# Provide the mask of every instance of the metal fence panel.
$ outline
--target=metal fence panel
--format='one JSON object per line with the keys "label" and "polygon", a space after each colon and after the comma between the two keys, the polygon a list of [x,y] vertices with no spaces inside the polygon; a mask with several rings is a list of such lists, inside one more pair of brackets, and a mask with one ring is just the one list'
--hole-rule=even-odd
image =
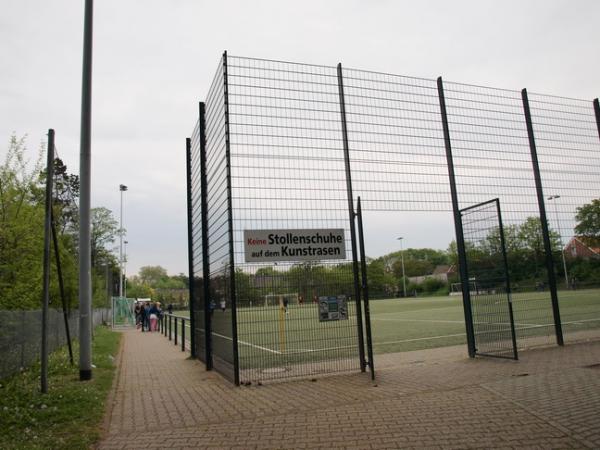
{"label": "metal fence panel", "polygon": [[206,99],[206,142],[208,230],[209,250],[208,256],[210,277],[209,282],[211,309],[219,308],[223,314],[219,316],[213,314],[211,318],[211,334],[213,363],[215,368],[231,380],[235,380],[234,336],[232,310],[232,301],[230,277],[230,230],[228,200],[228,165],[226,149],[226,135],[223,60],[220,61],[212,86]]}
{"label": "metal fence panel", "polygon": [[[263,380],[328,373],[359,369],[357,323],[354,292],[345,168],[340,117],[340,100],[336,68],[232,57],[228,60],[234,248],[238,305],[238,331],[241,380]],[[327,261],[316,258],[305,262],[252,263],[246,261],[244,249],[244,230],[278,230],[282,229],[344,229],[346,251],[335,260]],[[346,319],[320,322],[319,299],[344,296],[347,313]]]}
{"label": "metal fence panel", "polygon": [[[2,325],[0,329],[0,380],[29,367],[41,358],[41,326],[42,314],[41,310],[9,310],[0,312],[2,319]],[[52,352],[67,343],[63,315],[62,311],[54,309],[48,309],[48,351]],[[79,314],[77,310],[72,310],[68,318],[70,333],[73,340],[79,336]],[[110,309],[94,309],[92,320],[94,326],[110,322]]]}
{"label": "metal fence panel", "polygon": [[193,296],[190,300],[192,305],[192,313],[194,317],[194,330],[192,330],[197,357],[206,364],[207,346],[206,340],[205,309],[204,281],[203,260],[209,256],[204,254],[202,243],[203,236],[202,219],[201,163],[200,132],[200,123],[199,119],[193,130],[190,141],[190,190],[192,210],[192,215],[191,219],[192,231],[191,235],[193,271],[190,275],[190,283],[193,283]]}
{"label": "metal fence panel", "polygon": [[[600,261],[595,257],[590,258],[588,249],[597,247],[575,232],[577,209],[600,197],[600,138],[592,102],[574,99],[530,93],[529,99],[547,211],[548,222],[557,243],[553,253],[561,311],[561,318],[566,340],[581,338],[600,328],[600,297],[596,290],[600,285]],[[588,273],[595,271],[599,275],[591,278]]]}

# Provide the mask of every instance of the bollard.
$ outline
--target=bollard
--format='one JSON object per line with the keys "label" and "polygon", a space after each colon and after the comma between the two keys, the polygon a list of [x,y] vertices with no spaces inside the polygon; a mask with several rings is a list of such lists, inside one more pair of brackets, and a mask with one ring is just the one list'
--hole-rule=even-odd
{"label": "bollard", "polygon": [[183,317],[182,322],[182,323],[181,342],[181,350],[184,351],[185,351],[185,320]]}
{"label": "bollard", "polygon": [[174,318],[174,345],[177,345],[178,343],[178,318],[176,315]]}

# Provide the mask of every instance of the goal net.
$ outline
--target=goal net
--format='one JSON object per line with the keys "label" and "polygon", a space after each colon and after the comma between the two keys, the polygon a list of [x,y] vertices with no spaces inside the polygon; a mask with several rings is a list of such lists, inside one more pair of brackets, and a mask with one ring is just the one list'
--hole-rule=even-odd
{"label": "goal net", "polygon": [[[462,283],[458,282],[456,283],[452,283],[451,286],[451,290],[450,295],[462,295]],[[470,280],[469,283],[469,289],[471,294],[477,295],[479,292],[477,282],[474,280]]]}
{"label": "goal net", "polygon": [[264,302],[265,307],[270,306],[278,306],[283,307],[286,303],[286,299],[288,305],[298,304],[298,293],[288,293],[286,294],[269,294],[265,295],[265,304]]}

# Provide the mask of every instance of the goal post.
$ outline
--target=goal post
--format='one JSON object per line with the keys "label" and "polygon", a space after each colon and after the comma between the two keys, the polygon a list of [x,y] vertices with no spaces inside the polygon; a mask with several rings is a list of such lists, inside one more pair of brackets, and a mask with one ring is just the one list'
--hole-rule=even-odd
{"label": "goal post", "polygon": [[283,293],[281,294],[266,294],[264,304],[265,307],[274,306],[283,307],[287,304],[288,305],[294,305],[298,304],[298,293]]}
{"label": "goal post", "polygon": [[[450,295],[462,295],[462,283],[458,282],[451,284],[451,288]],[[477,285],[477,281],[474,279],[470,279],[469,284],[469,288],[471,293],[475,295],[479,294],[479,290]]]}

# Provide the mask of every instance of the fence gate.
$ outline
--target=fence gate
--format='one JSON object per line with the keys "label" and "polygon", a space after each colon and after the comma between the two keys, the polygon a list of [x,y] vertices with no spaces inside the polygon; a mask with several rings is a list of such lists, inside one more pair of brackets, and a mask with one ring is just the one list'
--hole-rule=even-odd
{"label": "fence gate", "polygon": [[495,199],[460,210],[463,228],[469,289],[476,354],[482,355],[518,359],[512,305],[510,282],[506,252],[506,246],[499,199]]}

